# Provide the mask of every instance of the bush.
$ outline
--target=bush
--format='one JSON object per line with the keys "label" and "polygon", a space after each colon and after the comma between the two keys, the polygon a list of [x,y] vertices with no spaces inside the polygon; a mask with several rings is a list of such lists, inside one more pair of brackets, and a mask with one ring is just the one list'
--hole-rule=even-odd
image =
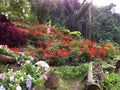
{"label": "bush", "polygon": [[11,25],[4,23],[4,24],[0,22],[0,44],[7,45],[11,47],[17,46],[21,46],[26,45],[27,41],[27,36],[25,32],[21,31],[20,31],[15,27],[12,25]]}
{"label": "bush", "polygon": [[87,64],[82,64],[79,66],[62,66],[58,68],[58,70],[60,73],[60,77],[64,80],[74,80],[78,78],[81,78],[88,70],[89,65],[86,63]]}
{"label": "bush", "polygon": [[76,36],[80,36],[82,34],[78,31],[72,31],[74,32],[70,32],[70,35]]}
{"label": "bush", "polygon": [[63,32],[65,34],[70,34],[70,30],[66,29],[64,29]]}

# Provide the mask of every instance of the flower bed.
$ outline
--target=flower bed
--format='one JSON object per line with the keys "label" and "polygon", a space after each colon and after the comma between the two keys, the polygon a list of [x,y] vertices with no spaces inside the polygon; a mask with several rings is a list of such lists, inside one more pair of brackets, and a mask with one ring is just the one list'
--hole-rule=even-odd
{"label": "flower bed", "polygon": [[25,64],[21,66],[21,69],[15,72],[14,72],[11,70],[10,70],[7,72],[1,73],[0,76],[0,90],[29,90],[27,89],[34,90],[39,90],[37,89],[41,87],[39,86],[41,83],[43,79],[42,77],[43,71],[42,67],[41,69],[39,69],[30,64]]}

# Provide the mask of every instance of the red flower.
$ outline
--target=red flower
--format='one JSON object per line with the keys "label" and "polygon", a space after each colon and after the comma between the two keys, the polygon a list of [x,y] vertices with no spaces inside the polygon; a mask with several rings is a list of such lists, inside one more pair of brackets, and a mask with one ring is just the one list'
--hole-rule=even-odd
{"label": "red flower", "polygon": [[16,48],[9,48],[11,51],[15,52],[19,52],[21,51]]}
{"label": "red flower", "polygon": [[81,44],[79,45],[83,46],[87,46],[91,47],[97,43],[89,40],[85,40],[79,43]]}
{"label": "red flower", "polygon": [[98,48],[88,48],[88,52],[89,52],[91,57],[94,57],[96,53],[97,49]]}
{"label": "red flower", "polygon": [[35,41],[38,43],[41,41],[39,40]]}
{"label": "red flower", "polygon": [[83,52],[83,48],[80,48],[80,52]]}
{"label": "red flower", "polygon": [[71,42],[70,41],[66,41],[62,40],[61,43],[63,45],[70,45],[71,47]]}
{"label": "red flower", "polygon": [[102,60],[102,57],[98,55],[95,57],[99,59]]}
{"label": "red flower", "polygon": [[112,50],[113,49],[112,46],[108,45],[106,45],[106,47]]}
{"label": "red flower", "polygon": [[97,52],[99,52],[97,53],[103,56],[106,56],[107,52],[108,51],[104,48],[99,48]]}

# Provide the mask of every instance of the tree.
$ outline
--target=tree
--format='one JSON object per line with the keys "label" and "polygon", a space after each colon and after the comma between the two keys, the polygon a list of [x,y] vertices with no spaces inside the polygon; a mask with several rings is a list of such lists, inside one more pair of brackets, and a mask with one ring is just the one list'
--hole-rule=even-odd
{"label": "tree", "polygon": [[48,20],[52,20],[53,22],[57,22],[56,21],[60,23],[64,23],[61,25],[64,25],[69,29],[72,31],[76,30],[80,30],[77,28],[79,28],[78,26],[79,22],[86,12],[91,4],[91,1],[89,4],[87,0],[85,0],[80,4],[79,0],[30,0],[31,3],[34,10],[36,10],[38,17],[40,23],[43,23],[47,21]]}
{"label": "tree", "polygon": [[29,2],[27,1],[29,0],[1,0],[0,3],[0,12],[7,16],[8,17],[12,20],[15,19],[19,19],[23,20],[27,18],[28,16],[29,13],[30,15],[30,11],[31,7]]}
{"label": "tree", "polygon": [[111,11],[115,6],[114,4],[110,4],[110,5],[103,7],[97,8],[99,7],[93,6],[92,9],[92,40],[99,42],[100,40],[104,40],[108,39],[106,40],[111,40],[116,42],[120,44],[120,38],[119,40],[120,34],[119,35],[120,31],[120,24],[119,20],[120,21],[119,19],[120,15],[118,14],[116,14]]}
{"label": "tree", "polygon": [[77,0],[65,0],[63,1],[64,5],[63,4],[64,8],[64,11],[66,19],[65,20],[65,26],[72,31],[79,29],[78,28],[78,26],[76,26],[77,24],[81,19],[87,11],[91,5],[92,3],[93,2],[88,3],[87,0],[82,0],[84,1],[80,4],[81,3]]}
{"label": "tree", "polygon": [[56,0],[29,0],[32,6],[32,11],[36,11],[34,12],[36,13],[38,17],[39,23],[43,23],[49,20],[50,18],[52,9],[55,8]]}

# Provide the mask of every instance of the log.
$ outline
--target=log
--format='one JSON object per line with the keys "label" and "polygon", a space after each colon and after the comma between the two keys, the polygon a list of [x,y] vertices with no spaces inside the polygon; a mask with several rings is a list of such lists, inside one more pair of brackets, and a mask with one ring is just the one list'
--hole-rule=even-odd
{"label": "log", "polygon": [[93,78],[93,65],[92,67],[93,63],[94,62],[90,62],[89,67],[87,78],[88,78],[86,86],[86,90],[102,90],[99,84],[100,83],[95,82],[95,80]]}
{"label": "log", "polygon": [[16,58],[14,57],[9,56],[0,54],[0,63],[15,63],[16,62]]}
{"label": "log", "polygon": [[92,63],[94,62],[90,62],[89,66],[88,75],[88,83],[91,82],[89,83],[94,83],[93,76],[93,75],[92,71],[93,73],[92,68]]}

